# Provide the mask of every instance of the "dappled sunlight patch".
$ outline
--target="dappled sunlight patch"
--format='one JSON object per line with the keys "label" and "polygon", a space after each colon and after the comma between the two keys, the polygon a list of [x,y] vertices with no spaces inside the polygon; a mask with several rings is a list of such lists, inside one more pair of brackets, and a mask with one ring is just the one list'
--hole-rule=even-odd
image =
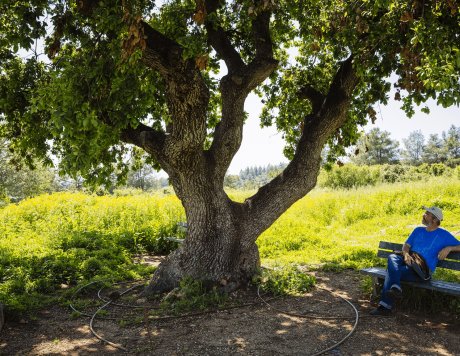
{"label": "dappled sunlight patch", "polygon": [[[100,349],[99,345],[95,345],[99,343],[99,341],[92,339],[83,338],[79,339],[77,338],[73,339],[65,338],[57,339],[42,341],[35,344],[31,351],[31,354],[37,354],[37,355],[54,353],[59,354],[69,354],[87,352],[98,352]],[[106,346],[105,348],[108,354],[112,353],[118,350],[110,346]]]}
{"label": "dappled sunlight patch", "polygon": [[86,333],[90,332],[89,326],[87,325],[82,325],[84,326],[77,327],[76,330],[77,331],[83,334]]}
{"label": "dappled sunlight patch", "polygon": [[[284,327],[294,327],[305,322],[305,319],[302,318],[298,316],[290,315],[282,312],[277,314],[277,315],[280,319],[281,320],[286,320],[280,322],[280,325]],[[287,313],[290,310],[286,310]]]}
{"label": "dappled sunlight patch", "polygon": [[313,324],[324,327],[332,329],[342,330],[343,328],[343,324],[347,325],[346,322],[329,319],[315,319],[311,321],[309,321]]}
{"label": "dappled sunlight patch", "polygon": [[455,354],[455,348],[450,348],[447,346],[454,346],[440,343],[439,340],[443,340],[447,335],[434,332],[431,328],[423,329],[417,327],[417,330],[412,326],[410,320],[403,321],[409,328],[401,333],[403,326],[393,318],[385,319],[380,318],[378,323],[373,324],[371,327],[372,329],[364,331],[363,334],[370,344],[374,343],[377,345],[385,345],[375,349],[375,352],[380,355],[397,354],[415,354],[426,355],[430,354],[441,355],[451,355]]}
{"label": "dappled sunlight patch", "polygon": [[290,322],[282,322],[281,325],[287,327],[285,326],[290,326],[293,324]]}
{"label": "dappled sunlight patch", "polygon": [[453,354],[448,350],[446,349],[444,345],[437,343],[435,343],[432,348],[427,348],[426,351],[428,353],[432,353],[438,355],[445,356],[449,356]]}
{"label": "dappled sunlight patch", "polygon": [[275,332],[277,335],[281,335],[289,333],[288,332],[288,330],[282,329],[283,330],[278,330]]}
{"label": "dappled sunlight patch", "polygon": [[228,340],[227,343],[229,345],[234,345],[238,347],[240,349],[245,349],[248,344],[246,340],[244,338],[240,337],[235,337],[235,338]]}

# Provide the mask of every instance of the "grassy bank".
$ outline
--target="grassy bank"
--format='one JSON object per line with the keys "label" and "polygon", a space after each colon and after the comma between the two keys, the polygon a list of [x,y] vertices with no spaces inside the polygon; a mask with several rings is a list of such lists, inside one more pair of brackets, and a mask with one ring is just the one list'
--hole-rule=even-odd
{"label": "grassy bank", "polygon": [[84,281],[109,278],[115,280],[138,277],[152,273],[149,269],[132,263],[132,256],[137,253],[144,252],[163,254],[173,247],[164,237],[176,234],[176,222],[184,220],[183,211],[177,198],[173,196],[149,196],[145,195],[123,196],[91,196],[83,194],[58,193],[51,195],[45,195],[16,204],[11,204],[0,210],[0,299],[8,308],[17,311],[28,309],[41,304],[46,295]]}
{"label": "grassy bank", "polygon": [[421,205],[437,205],[444,210],[446,216],[441,226],[452,232],[460,230],[460,182],[456,180],[435,179],[428,182],[404,183],[352,190],[332,191],[315,191],[294,205],[258,239],[261,255],[265,263],[274,264],[296,263],[303,264],[326,264],[344,267],[359,267],[375,263],[374,256],[378,241],[385,240],[403,243],[415,226],[420,225],[423,212]]}
{"label": "grassy bank", "polygon": [[[105,278],[119,280],[149,275],[152,271],[132,263],[132,256],[138,253],[166,253],[172,246],[164,237],[178,234],[176,223],[185,219],[180,202],[172,195],[91,196],[82,194],[61,193],[46,195],[9,205],[0,209],[0,300],[11,310],[18,311],[28,309],[43,302],[46,295],[52,295],[68,286],[90,280]],[[259,238],[258,243],[263,264],[270,266],[292,264],[314,265],[329,269],[356,268],[384,263],[374,256],[379,239],[403,242],[414,227],[420,223],[422,214],[421,205],[439,205],[445,212],[445,221],[442,226],[451,231],[460,230],[460,180],[433,179],[428,182],[406,183],[344,191],[332,191],[316,190],[294,205],[269,229]],[[229,192],[233,199],[243,200],[250,192]],[[460,281],[460,275],[451,273],[440,277]]]}

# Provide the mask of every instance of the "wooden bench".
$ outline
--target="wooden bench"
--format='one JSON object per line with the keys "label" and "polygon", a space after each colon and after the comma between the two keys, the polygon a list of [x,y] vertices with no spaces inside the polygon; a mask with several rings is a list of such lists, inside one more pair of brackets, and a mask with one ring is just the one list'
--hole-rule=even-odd
{"label": "wooden bench", "polygon": [[[436,291],[456,296],[460,296],[460,283],[447,282],[445,281],[433,279],[427,282],[410,282],[402,281],[402,283],[415,287]],[[369,268],[361,269],[361,273],[369,275],[373,278],[374,284],[373,292],[376,297],[377,293],[377,287],[382,284],[386,276],[386,268],[376,267]],[[448,255],[446,259],[438,262],[437,267],[451,270],[460,271],[460,252],[455,252]],[[403,244],[381,241],[380,240],[377,255],[378,257],[386,258],[394,251],[401,251]]]}

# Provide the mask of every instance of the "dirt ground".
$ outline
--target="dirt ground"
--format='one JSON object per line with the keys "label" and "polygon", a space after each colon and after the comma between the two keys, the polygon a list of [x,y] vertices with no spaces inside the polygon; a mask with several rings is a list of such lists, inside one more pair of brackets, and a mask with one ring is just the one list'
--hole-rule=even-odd
{"label": "dirt ground", "polygon": [[[409,313],[399,309],[391,317],[372,317],[367,314],[374,307],[360,289],[360,281],[363,277],[356,271],[339,272],[316,272],[317,286],[311,293],[301,297],[290,297],[270,300],[268,305],[261,302],[254,291],[244,291],[233,297],[248,302],[252,301],[257,304],[211,313],[164,320],[153,320],[145,306],[139,305],[135,308],[123,306],[123,297],[117,300],[117,305],[109,304],[102,316],[116,320],[102,320],[100,315],[94,320],[93,329],[100,337],[120,347],[112,346],[96,338],[90,330],[90,317],[72,317],[70,309],[57,306],[40,312],[35,320],[24,320],[6,323],[0,334],[0,355],[234,355],[315,355],[331,347],[324,355],[460,355],[460,318],[450,315],[425,315],[421,313]],[[355,326],[356,312],[344,299],[352,303],[357,309],[359,316],[354,332],[346,338]],[[100,292],[103,298],[110,290]],[[333,346],[345,338],[339,346]],[[302,317],[298,314],[305,314],[310,317]]]}

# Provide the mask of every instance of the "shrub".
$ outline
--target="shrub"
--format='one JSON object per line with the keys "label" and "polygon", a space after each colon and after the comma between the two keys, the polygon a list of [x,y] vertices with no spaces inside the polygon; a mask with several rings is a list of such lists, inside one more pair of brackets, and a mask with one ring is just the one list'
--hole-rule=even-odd
{"label": "shrub", "polygon": [[216,286],[209,288],[203,281],[195,280],[190,277],[185,277],[180,282],[178,288],[167,294],[161,303],[161,308],[164,310],[171,311],[176,314],[184,313],[194,310],[203,310],[222,306],[228,301],[228,296],[224,293],[218,290]]}
{"label": "shrub", "polygon": [[430,169],[430,165],[426,163],[423,163],[415,168],[418,173],[427,174],[427,175],[431,173]]}
{"label": "shrub", "polygon": [[255,283],[260,286],[263,291],[269,292],[275,295],[295,294],[294,295],[305,293],[312,289],[316,282],[315,277],[302,272],[295,266],[286,266],[286,267],[275,269],[263,269],[260,275],[255,279]]}
{"label": "shrub", "polygon": [[430,173],[435,176],[442,176],[448,169],[448,167],[441,163],[435,163],[430,166]]}
{"label": "shrub", "polygon": [[405,166],[398,164],[394,165],[385,165],[381,166],[381,181],[387,183],[394,183],[399,182],[406,181],[406,174],[409,172],[410,168],[409,166]]}
{"label": "shrub", "polygon": [[373,167],[365,166],[357,166],[350,164],[348,164],[341,167],[335,166],[328,172],[324,172],[324,178],[320,182],[320,186],[336,189],[342,188],[343,189],[349,189],[364,186],[374,186],[378,180],[379,176],[378,170]]}

